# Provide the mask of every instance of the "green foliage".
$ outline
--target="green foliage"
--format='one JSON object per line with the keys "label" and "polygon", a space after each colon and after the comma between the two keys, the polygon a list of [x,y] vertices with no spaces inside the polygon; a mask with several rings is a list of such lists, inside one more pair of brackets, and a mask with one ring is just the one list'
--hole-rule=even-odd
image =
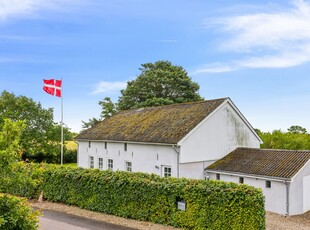
{"label": "green foliage", "polygon": [[1,132],[0,130],[0,173],[3,177],[4,178],[9,178],[10,176],[14,171],[15,170],[12,170],[13,165],[18,162],[19,159],[20,161],[20,152],[21,154],[19,142],[20,142],[20,137],[25,125],[23,121],[20,121],[14,122],[8,119],[4,119],[3,122],[4,122],[3,127]]}
{"label": "green foliage", "polygon": [[[140,173],[101,171],[94,169],[87,169],[50,165],[24,164],[20,163],[18,171],[25,170],[26,177],[37,182],[31,184],[25,181],[19,186],[28,189],[22,190],[15,187],[5,186],[8,192],[13,189],[15,194],[36,196],[44,189],[45,199],[55,202],[60,202],[90,210],[102,212],[128,218],[143,220],[190,229],[265,229],[265,221],[264,198],[261,190],[245,185],[215,181],[210,181],[168,178],[162,178],[156,175]],[[182,200],[186,201],[186,211],[177,210],[177,202]]]}
{"label": "green foliage", "polygon": [[141,73],[135,80],[127,82],[127,88],[121,91],[121,96],[118,102],[118,109],[123,110],[134,108],[148,107],[186,102],[200,101],[204,99],[198,94],[199,85],[191,80],[186,71],[180,66],[171,65],[173,64],[168,61],[156,61],[158,62],[142,64],[142,68],[140,68]]}
{"label": "green foliage", "polygon": [[296,134],[306,134],[307,132],[308,131],[304,128],[300,126],[295,125],[293,126],[292,126],[289,128],[288,129],[289,132]]}
{"label": "green foliage", "polygon": [[98,119],[94,117],[93,118],[88,120],[89,121],[82,121],[82,129],[87,129],[93,127],[101,121],[101,119]]}
{"label": "green foliage", "polygon": [[110,117],[115,114],[118,110],[117,109],[117,105],[113,103],[110,97],[106,97],[102,100],[104,101],[99,101],[99,105],[102,107],[101,115],[101,119],[104,119]]}
{"label": "green foliage", "polygon": [[292,127],[288,129],[290,131],[288,132],[284,132],[280,130],[275,130],[272,132],[258,132],[259,135],[263,141],[261,148],[274,149],[281,149],[302,150],[309,150],[310,148],[310,134],[307,134],[305,129],[299,126],[290,126]]}
{"label": "green foliage", "polygon": [[[55,151],[54,153],[46,153],[38,152],[34,154],[29,154],[26,152],[25,151],[22,155],[22,160],[26,161],[27,162],[40,163],[44,162],[45,163],[60,164],[61,160],[60,155],[60,146],[58,152]],[[67,149],[65,145],[64,147],[63,158],[63,162],[66,163],[76,163],[77,161],[77,150],[75,149]]]}
{"label": "green foliage", "polygon": [[87,129],[93,127],[101,121],[106,118],[110,117],[116,113],[118,112],[117,104],[114,104],[111,99],[110,97],[105,97],[103,100],[98,103],[101,107],[101,111],[100,118],[98,119],[94,117],[93,118],[88,120],[88,122],[82,121],[82,129]]}
{"label": "green foliage", "polygon": [[31,207],[27,204],[26,199],[16,198],[16,197],[0,194],[0,230],[34,230],[38,229],[38,218],[40,214],[38,211],[33,211]]}
{"label": "green foliage", "polygon": [[[30,98],[23,96],[16,96],[12,93],[6,92],[8,91],[3,91],[0,96],[0,129],[2,131],[5,119],[10,119],[14,121],[24,120],[26,127],[23,131],[21,137],[21,145],[23,152],[27,152],[29,154],[35,154],[39,152],[46,154],[53,154],[60,149],[60,125],[53,122],[53,109],[44,109],[40,103],[37,103]],[[72,140],[73,136],[69,129],[65,127],[64,130],[65,140]]]}

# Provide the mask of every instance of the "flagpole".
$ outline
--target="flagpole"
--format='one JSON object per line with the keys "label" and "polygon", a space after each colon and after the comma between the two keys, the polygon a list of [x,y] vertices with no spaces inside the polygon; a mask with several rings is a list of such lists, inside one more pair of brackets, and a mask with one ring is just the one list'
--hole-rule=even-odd
{"label": "flagpole", "polygon": [[[61,165],[63,165],[63,156],[64,140],[63,125],[63,85],[62,83],[61,92]],[[61,82],[63,82],[62,79],[61,77]]]}

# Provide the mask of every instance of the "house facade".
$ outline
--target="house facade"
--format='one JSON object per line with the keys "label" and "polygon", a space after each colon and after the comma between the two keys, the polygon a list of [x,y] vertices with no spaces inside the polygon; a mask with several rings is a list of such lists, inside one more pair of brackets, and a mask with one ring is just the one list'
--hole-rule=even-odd
{"label": "house facade", "polygon": [[234,104],[229,97],[219,99],[190,103],[186,103],[156,107],[142,109],[122,111],[115,115],[104,120],[94,127],[84,131],[76,137],[78,144],[78,167],[92,168],[152,173],[165,177],[182,177],[200,179],[205,179],[204,169],[238,147],[247,147],[258,148],[262,141],[249,123]]}
{"label": "house facade", "polygon": [[218,180],[222,180],[228,182],[240,183],[250,185],[262,189],[265,197],[265,210],[284,215],[295,215],[304,213],[310,210],[310,151],[284,150],[245,148],[238,148],[226,156],[206,168],[205,173],[209,179]]}

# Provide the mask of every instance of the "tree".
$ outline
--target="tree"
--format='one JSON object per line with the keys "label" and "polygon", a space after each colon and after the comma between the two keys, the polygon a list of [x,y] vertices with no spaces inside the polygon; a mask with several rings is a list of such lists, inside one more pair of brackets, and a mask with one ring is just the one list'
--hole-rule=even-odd
{"label": "tree", "polygon": [[[22,132],[20,139],[21,139],[21,146],[24,152],[28,154],[34,154],[39,152],[43,153],[52,153],[56,154],[60,153],[60,126],[53,121],[53,108],[44,109],[40,103],[36,103],[30,98],[23,96],[16,96],[12,93],[6,92],[8,91],[3,91],[0,96],[0,132],[4,127],[4,122],[6,118],[8,118],[16,122],[22,119],[25,123],[26,127]],[[64,132],[67,137],[70,132],[68,128],[64,128]]]}
{"label": "tree", "polygon": [[168,61],[156,61],[158,62],[142,64],[142,68],[138,68],[141,72],[137,79],[127,82],[127,88],[121,91],[121,95],[118,101],[118,110],[124,110],[132,108],[139,108],[143,107],[156,106],[179,103],[186,102],[200,101],[204,99],[198,94],[199,85],[191,80],[186,71],[180,66],[171,65],[173,64]]}
{"label": "tree", "polygon": [[102,107],[101,115],[101,119],[104,119],[110,117],[115,114],[118,110],[117,109],[117,105],[113,103],[110,97],[106,97],[102,100],[104,101],[99,101],[99,105]]}
{"label": "tree", "polygon": [[304,128],[300,126],[294,125],[295,126],[290,126],[292,127],[288,128],[288,130],[290,133],[299,134],[306,134],[307,132],[308,131]]}
{"label": "tree", "polygon": [[111,99],[110,97],[105,97],[103,100],[98,102],[98,103],[102,108],[100,116],[100,118],[98,119],[94,117],[93,118],[88,120],[88,122],[82,121],[82,129],[86,129],[90,128],[94,126],[104,119],[109,117],[113,115],[118,112],[117,105],[118,104],[114,104]]}
{"label": "tree", "polygon": [[8,119],[3,119],[3,124],[2,131],[0,131],[0,172],[2,175],[8,173],[10,169],[12,164],[16,162],[20,159],[21,155],[20,139],[22,134],[22,132],[26,126],[24,121],[19,121],[13,122],[12,120]]}
{"label": "tree", "polygon": [[310,148],[310,134],[304,133],[284,132],[280,130],[275,130],[270,133],[271,132],[260,132],[259,135],[263,141],[261,148],[274,149],[282,149],[301,150],[309,150]]}

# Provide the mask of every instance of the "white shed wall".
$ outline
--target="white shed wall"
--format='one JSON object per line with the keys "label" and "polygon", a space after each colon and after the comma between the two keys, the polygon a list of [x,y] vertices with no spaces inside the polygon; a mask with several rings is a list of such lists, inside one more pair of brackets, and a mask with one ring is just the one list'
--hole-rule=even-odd
{"label": "white shed wall", "polygon": [[211,161],[219,159],[223,157],[233,150],[238,147],[247,147],[260,148],[260,141],[250,128],[242,119],[232,106],[227,102],[218,110],[203,121],[199,127],[192,132],[180,142],[181,148],[180,162],[183,163]]}
{"label": "white shed wall", "polygon": [[[310,194],[304,194],[304,190],[309,191],[310,191],[309,184],[304,184],[304,178],[305,178],[310,175],[310,162],[308,162],[296,175],[293,179],[293,181],[290,185],[290,189],[289,191],[290,195],[289,206],[289,215],[294,215],[301,214],[309,210],[305,210],[307,206],[308,205],[303,202],[307,202],[307,198],[308,200],[310,196]],[[303,187],[307,185],[307,188]]]}
{"label": "white shed wall", "polygon": [[165,145],[137,144],[133,143],[127,143],[127,151],[124,151],[124,143],[107,142],[107,149],[105,149],[104,142],[94,141],[91,142],[91,146],[89,149],[89,141],[79,141],[78,156],[79,161],[78,162],[79,167],[89,168],[89,156],[94,156],[94,164],[95,168],[98,168],[98,157],[103,158],[104,166],[103,164],[103,169],[106,170],[107,166],[108,159],[113,159],[113,171],[120,170],[125,171],[126,161],[132,162],[132,172],[138,172],[153,173],[162,176],[162,170],[163,166],[171,166],[172,172],[171,172],[173,177],[177,177],[177,154],[172,147],[173,146]]}
{"label": "white shed wall", "polygon": [[[230,175],[220,174],[220,180],[227,181],[225,182],[230,182],[239,183],[239,178],[242,177],[244,178],[244,184],[246,184],[257,188],[261,188],[265,197],[265,209],[268,211],[274,212],[283,215],[287,214],[286,213],[286,187],[285,183],[277,181],[272,181],[271,179],[271,188],[266,188],[266,181],[265,179],[255,178],[251,178],[247,177],[244,175],[237,176],[233,175]],[[208,174],[212,180],[216,180],[216,174],[214,173],[208,173]]]}
{"label": "white shed wall", "polygon": [[204,170],[204,169],[216,161],[207,161],[205,162],[200,162],[186,163],[180,164],[180,177],[195,179],[205,179]]}

